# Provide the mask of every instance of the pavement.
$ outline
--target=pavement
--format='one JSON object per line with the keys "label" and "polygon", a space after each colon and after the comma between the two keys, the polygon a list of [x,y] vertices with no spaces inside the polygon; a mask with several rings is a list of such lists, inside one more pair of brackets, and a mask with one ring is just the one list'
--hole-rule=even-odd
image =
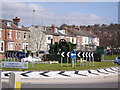
{"label": "pavement", "polygon": [[119,67],[111,67],[107,68],[98,69],[90,70],[83,70],[69,71],[2,71],[1,76],[4,80],[4,78],[9,78],[10,74],[10,72],[19,73],[21,78],[24,79],[48,79],[46,78],[50,79],[52,78],[53,79],[60,78],[60,79],[64,78],[62,79],[66,78],[64,79],[69,78],[84,78],[99,77],[103,77],[107,76],[118,75],[119,73]]}
{"label": "pavement", "polygon": [[[118,86],[119,67],[108,67],[110,68],[105,68],[92,70],[88,70],[72,71],[26,71],[22,72],[19,71],[15,71],[15,73],[20,73],[21,78],[22,88],[118,88],[119,84]],[[11,71],[3,71],[1,75],[2,79],[2,87],[4,88],[8,88],[9,76]]]}

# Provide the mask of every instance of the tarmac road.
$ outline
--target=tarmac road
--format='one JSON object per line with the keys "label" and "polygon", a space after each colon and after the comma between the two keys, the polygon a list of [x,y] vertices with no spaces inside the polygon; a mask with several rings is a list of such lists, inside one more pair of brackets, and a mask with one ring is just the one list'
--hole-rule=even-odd
{"label": "tarmac road", "polygon": [[[31,84],[27,83],[26,85],[26,83],[22,83],[22,88],[118,88],[118,82],[108,82],[106,83],[89,83],[77,84],[79,83],[75,84],[38,84],[40,83],[33,84],[35,83]],[[2,85],[3,88],[8,88],[8,83],[7,82],[3,82]]]}
{"label": "tarmac road", "polygon": [[[86,78],[74,79],[76,78],[72,79],[22,79],[22,88],[112,88],[114,89],[112,90],[117,90],[113,88],[117,88],[120,86],[120,83],[118,83],[118,76],[110,76],[108,77],[100,77]],[[6,80],[2,80],[2,87],[4,88],[8,88],[8,79],[4,79]]]}

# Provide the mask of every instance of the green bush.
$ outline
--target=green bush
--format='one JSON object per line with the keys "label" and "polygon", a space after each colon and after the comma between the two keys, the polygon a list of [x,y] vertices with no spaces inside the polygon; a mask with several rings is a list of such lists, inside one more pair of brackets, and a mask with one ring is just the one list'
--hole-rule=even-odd
{"label": "green bush", "polygon": [[[61,55],[57,54],[46,54],[48,55],[44,55],[45,60],[54,61],[59,61],[60,64],[61,62]],[[67,63],[67,57],[64,57],[63,59],[62,57],[63,63]],[[68,63],[71,63],[71,60],[73,59],[69,58],[68,59]]]}

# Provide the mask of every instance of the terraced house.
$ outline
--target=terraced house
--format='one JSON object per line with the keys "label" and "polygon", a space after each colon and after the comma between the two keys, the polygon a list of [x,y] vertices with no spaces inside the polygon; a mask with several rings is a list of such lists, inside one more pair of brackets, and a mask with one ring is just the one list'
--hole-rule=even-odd
{"label": "terraced house", "polygon": [[16,17],[12,20],[13,21],[9,20],[1,19],[0,22],[0,59],[4,59],[4,55],[5,51],[18,51],[25,50],[29,50],[30,33],[28,29],[26,27],[22,26],[20,22],[20,18]]}
{"label": "terraced house", "polygon": [[[76,28],[66,28],[58,29],[54,26],[53,25],[50,27],[45,28],[41,28],[44,26],[35,26],[29,27],[29,29],[31,33],[31,51],[36,51],[34,50],[39,51],[37,50],[48,51],[50,48],[50,44],[54,44],[55,42],[59,42],[61,38],[62,39],[66,39],[65,40],[74,44],[76,44],[76,50],[81,51],[95,51],[97,46],[99,46],[99,39],[95,34],[90,31],[87,31]],[[37,47],[37,45],[41,46],[41,47],[37,49],[34,47]],[[43,38],[44,35],[44,40]],[[40,43],[38,42],[41,41]],[[36,46],[34,45],[37,44]],[[36,37],[36,41],[35,39]],[[38,34],[40,35],[37,35]]]}

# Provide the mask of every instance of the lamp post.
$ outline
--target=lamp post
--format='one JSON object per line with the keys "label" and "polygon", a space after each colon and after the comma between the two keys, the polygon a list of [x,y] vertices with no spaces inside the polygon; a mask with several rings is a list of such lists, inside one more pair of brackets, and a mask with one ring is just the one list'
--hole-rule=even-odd
{"label": "lamp post", "polygon": [[34,25],[34,14],[36,10],[35,8],[33,11],[33,27]]}

